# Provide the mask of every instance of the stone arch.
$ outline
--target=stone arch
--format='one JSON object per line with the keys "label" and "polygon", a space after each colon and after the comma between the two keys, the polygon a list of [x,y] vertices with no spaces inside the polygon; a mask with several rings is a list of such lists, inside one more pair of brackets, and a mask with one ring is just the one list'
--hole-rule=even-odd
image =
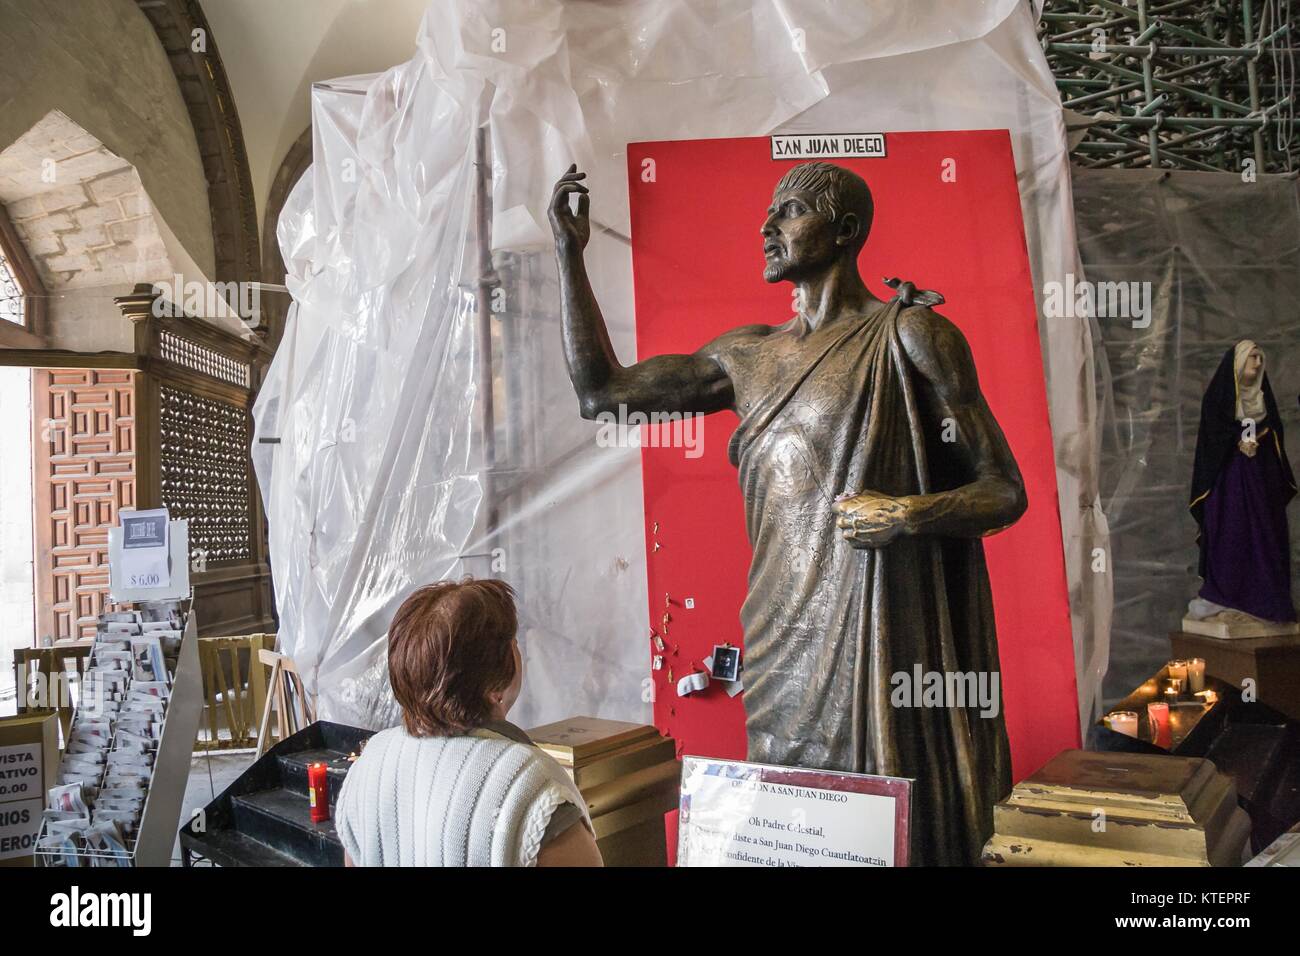
{"label": "stone arch", "polygon": [[[207,182],[215,252],[215,280],[220,281],[259,281],[261,266],[254,191],[242,131],[231,90],[212,32],[199,4],[193,0],[136,0],[138,7],[151,24],[169,60],[183,96],[198,143]],[[195,37],[202,35],[201,49],[196,49]]]}
{"label": "stone arch", "polygon": [[[285,268],[276,233],[279,218],[289,194],[312,163],[312,130],[309,125],[288,149],[273,179],[265,206],[262,231],[262,271],[263,281],[274,284],[284,284]],[[273,348],[277,345],[283,332],[289,301],[288,294],[269,292],[263,296],[261,315],[266,333],[267,344]]]}

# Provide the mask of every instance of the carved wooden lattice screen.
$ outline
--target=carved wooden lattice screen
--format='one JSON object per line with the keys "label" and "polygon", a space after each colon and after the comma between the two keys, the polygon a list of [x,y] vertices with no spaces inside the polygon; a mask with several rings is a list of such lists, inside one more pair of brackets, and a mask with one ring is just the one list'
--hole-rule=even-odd
{"label": "carved wooden lattice screen", "polygon": [[214,398],[204,398],[162,383],[159,389],[160,452],[159,459],[161,502],[175,518],[188,518],[191,554],[211,566],[250,561],[253,557],[253,536],[250,479],[248,412],[243,408]]}
{"label": "carved wooden lattice screen", "polygon": [[155,315],[153,291],[146,285],[117,301],[124,314],[135,323],[136,349],[144,374],[140,376],[137,399],[142,424],[138,470],[140,508],[167,506],[173,518],[188,519],[192,578],[201,633],[234,634],[275,630],[265,543],[265,524],[249,455],[252,431],[251,414],[258,364],[268,358],[260,342],[245,340],[204,321],[184,315]]}

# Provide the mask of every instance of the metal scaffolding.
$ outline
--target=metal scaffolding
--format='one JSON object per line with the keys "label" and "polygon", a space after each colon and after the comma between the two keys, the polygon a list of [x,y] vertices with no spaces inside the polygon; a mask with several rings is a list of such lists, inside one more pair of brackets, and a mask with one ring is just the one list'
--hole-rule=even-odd
{"label": "metal scaffolding", "polygon": [[1241,172],[1247,174],[1290,172],[1300,167],[1300,147],[1295,132],[1297,31],[1293,28],[1291,0],[1121,0],[1046,0],[1038,29],[1066,111],[1075,162],[1088,168],[1142,167]]}

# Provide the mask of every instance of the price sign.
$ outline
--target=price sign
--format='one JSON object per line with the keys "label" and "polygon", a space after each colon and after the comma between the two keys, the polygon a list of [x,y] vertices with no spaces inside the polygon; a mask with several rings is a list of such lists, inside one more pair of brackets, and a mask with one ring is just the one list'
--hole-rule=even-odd
{"label": "price sign", "polygon": [[123,511],[120,515],[122,534],[122,578],[128,588],[136,589],[166,588],[170,585],[168,511],[164,508],[139,511]]}
{"label": "price sign", "polygon": [[0,747],[0,801],[43,797],[42,747],[39,742]]}
{"label": "price sign", "polygon": [[32,856],[41,825],[43,803],[41,799],[0,803],[0,861]]}

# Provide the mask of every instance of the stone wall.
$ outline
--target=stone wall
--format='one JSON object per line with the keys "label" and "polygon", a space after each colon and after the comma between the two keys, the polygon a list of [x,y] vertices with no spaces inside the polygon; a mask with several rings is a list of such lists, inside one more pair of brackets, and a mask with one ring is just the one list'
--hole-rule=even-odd
{"label": "stone wall", "polygon": [[130,348],[130,328],[111,300],[137,282],[171,277],[153,219],[147,216],[145,195],[199,269],[211,276],[214,258],[206,179],[188,113],[169,63],[150,25],[131,0],[7,0],[0,30],[0,151],[11,146],[55,110],[87,133],[85,143],[51,134],[45,144],[56,163],[58,183],[40,197],[6,206],[51,292],[46,346],[82,350]]}

